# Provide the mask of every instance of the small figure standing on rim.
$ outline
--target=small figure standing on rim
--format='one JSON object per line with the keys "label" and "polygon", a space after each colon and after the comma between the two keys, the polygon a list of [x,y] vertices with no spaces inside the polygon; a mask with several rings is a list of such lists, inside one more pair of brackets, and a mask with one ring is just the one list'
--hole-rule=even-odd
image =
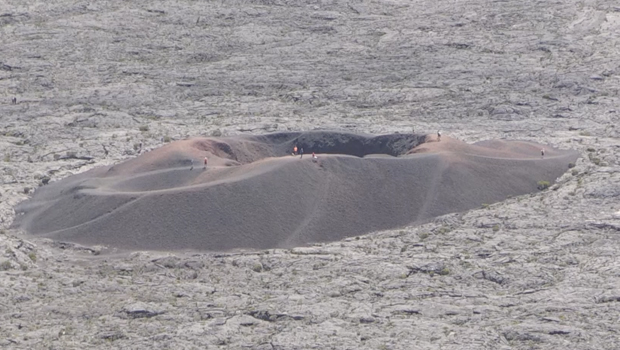
{"label": "small figure standing on rim", "polygon": [[439,131],[437,131],[437,141],[439,142],[441,139],[441,132]]}
{"label": "small figure standing on rim", "polygon": [[543,149],[541,149],[541,157],[544,157],[545,153],[545,150]]}
{"label": "small figure standing on rim", "polygon": [[203,169],[206,169],[207,168],[208,160],[208,159],[205,155],[204,160],[204,165]]}
{"label": "small figure standing on rim", "polygon": [[303,156],[304,151],[302,146],[300,149],[300,153],[299,151],[300,155],[300,159],[304,157]]}
{"label": "small figure standing on rim", "polygon": [[297,151],[298,149],[296,144],[293,149],[293,155],[296,155],[297,153]]}

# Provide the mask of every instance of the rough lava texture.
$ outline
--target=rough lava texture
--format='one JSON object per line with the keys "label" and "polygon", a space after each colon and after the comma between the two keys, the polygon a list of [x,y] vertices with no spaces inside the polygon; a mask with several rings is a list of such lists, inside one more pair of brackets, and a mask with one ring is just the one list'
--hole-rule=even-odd
{"label": "rough lava texture", "polygon": [[[32,199],[17,207],[16,225],[29,233],[62,241],[113,246],[122,249],[180,250],[185,249],[220,251],[238,248],[287,248],[319,242],[327,242],[380,230],[392,229],[426,221],[437,216],[467,210],[503,200],[509,197],[538,191],[538,181],[552,183],[576,161],[579,153],[559,150],[527,142],[491,141],[470,145],[445,136],[442,140],[423,135],[395,134],[375,137],[333,132],[309,132],[305,133],[283,133],[237,138],[198,138],[174,142],[118,165],[99,168],[50,184],[36,191]],[[295,147],[306,152],[306,157],[290,153]],[[210,161],[205,167],[202,161],[205,157]],[[309,153],[318,152],[315,159]]]}
{"label": "rough lava texture", "polygon": [[[0,0],[0,349],[363,349],[616,350],[620,341],[620,135],[620,9],[617,0],[460,0],[386,0],[316,1],[300,0],[160,1]],[[148,251],[124,252],[107,245],[84,246],[30,235],[12,228],[16,205],[57,182],[97,167],[118,165],[175,141],[196,137],[237,138],[275,132],[304,132],[314,130],[337,130],[360,134],[436,134],[472,144],[490,140],[518,140],[578,151],[580,159],[549,188],[469,210],[440,216],[422,225],[407,226],[305,247],[214,253]]]}

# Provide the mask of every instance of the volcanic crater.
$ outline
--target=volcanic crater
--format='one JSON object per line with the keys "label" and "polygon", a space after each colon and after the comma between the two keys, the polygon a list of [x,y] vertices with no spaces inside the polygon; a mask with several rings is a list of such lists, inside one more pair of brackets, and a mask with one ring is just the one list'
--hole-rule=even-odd
{"label": "volcanic crater", "polygon": [[[31,198],[18,206],[14,225],[33,235],[90,245],[104,245],[131,250],[191,250],[214,251],[292,247],[337,240],[352,236],[424,222],[441,215],[468,210],[512,196],[535,192],[539,181],[555,182],[578,157],[578,152],[522,141],[492,140],[469,144],[444,136],[439,140],[433,135],[414,134],[366,135],[328,131],[311,131],[225,137],[195,138],[173,142],[114,166],[101,167],[40,187]],[[299,153],[292,154],[296,145]]]}

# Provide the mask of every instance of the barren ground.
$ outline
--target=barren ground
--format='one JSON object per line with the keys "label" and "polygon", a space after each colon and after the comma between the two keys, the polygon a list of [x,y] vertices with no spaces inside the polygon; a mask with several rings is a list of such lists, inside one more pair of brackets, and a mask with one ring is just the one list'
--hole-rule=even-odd
{"label": "barren ground", "polygon": [[[620,258],[620,181],[618,115],[620,6],[612,0],[520,1],[252,1],[204,2],[184,0],[115,2],[0,0],[0,219],[0,346],[9,349],[141,348],[376,349],[616,349],[620,339]],[[372,133],[442,133],[466,142],[503,138],[537,142],[581,152],[581,159],[549,189],[466,212],[439,217],[431,223],[302,248],[224,253],[122,252],[103,246],[88,247],[27,237],[9,227],[14,217],[13,208],[44,180],[52,182],[99,165],[111,165],[136,156],[141,142],[145,151],[191,136],[216,136],[319,129]]]}

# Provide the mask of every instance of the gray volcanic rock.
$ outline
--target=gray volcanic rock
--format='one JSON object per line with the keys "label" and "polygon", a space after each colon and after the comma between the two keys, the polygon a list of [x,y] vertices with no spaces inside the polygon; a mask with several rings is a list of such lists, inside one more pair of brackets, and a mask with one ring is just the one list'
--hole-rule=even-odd
{"label": "gray volcanic rock", "polygon": [[[573,0],[545,2],[531,0],[409,1],[354,1],[344,2],[285,0],[91,2],[24,0],[0,3],[0,347],[8,349],[158,348],[359,349],[615,349],[620,342],[619,257],[620,206],[615,185],[620,181],[619,104],[620,11],[616,0]],[[30,236],[9,228],[15,218],[14,206],[54,183],[96,167],[117,165],[173,141],[196,137],[230,137],[321,129],[371,134],[441,134],[470,144],[491,139],[519,140],[579,151],[581,158],[549,188],[461,213],[439,216],[428,223],[304,247],[223,253],[121,252],[107,245],[87,246]],[[163,314],[131,319],[122,308],[132,305]]]}

